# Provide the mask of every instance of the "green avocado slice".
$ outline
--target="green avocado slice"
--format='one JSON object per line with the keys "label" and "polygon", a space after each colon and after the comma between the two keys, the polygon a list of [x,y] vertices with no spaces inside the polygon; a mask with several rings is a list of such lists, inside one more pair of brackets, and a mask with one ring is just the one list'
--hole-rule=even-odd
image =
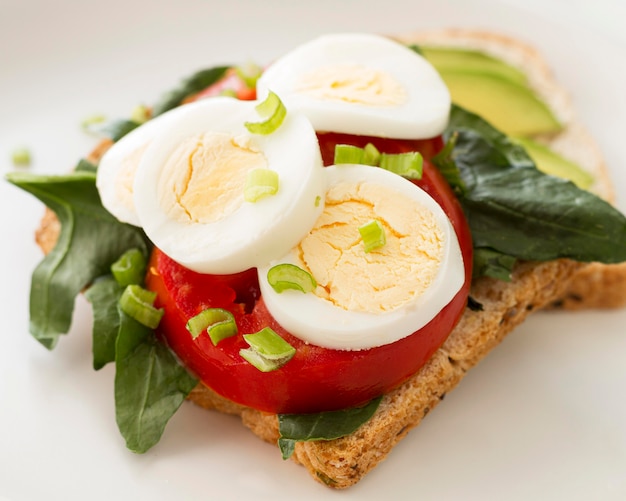
{"label": "green avocado slice", "polygon": [[522,85],[527,85],[527,77],[523,72],[508,64],[481,51],[460,48],[419,46],[422,55],[439,71],[454,70],[464,69],[478,71],[502,77]]}
{"label": "green avocado slice", "polygon": [[447,69],[439,72],[450,91],[453,102],[481,116],[495,127],[508,135],[517,136],[530,136],[539,134],[560,132],[562,126],[546,104],[528,87],[496,74],[479,70],[463,69]]}
{"label": "green avocado slice", "polygon": [[587,190],[591,187],[594,181],[593,175],[584,170],[573,162],[563,157],[542,144],[527,138],[511,138],[525,149],[535,163],[538,169],[547,174],[570,180],[580,188]]}

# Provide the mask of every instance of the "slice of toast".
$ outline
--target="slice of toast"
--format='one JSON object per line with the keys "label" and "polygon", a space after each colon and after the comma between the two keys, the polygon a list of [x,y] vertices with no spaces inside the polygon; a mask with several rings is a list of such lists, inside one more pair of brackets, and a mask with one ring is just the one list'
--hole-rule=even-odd
{"label": "slice of toast", "polygon": [[[467,307],[461,319],[444,344],[421,370],[396,389],[384,397],[374,416],[354,433],[339,439],[327,441],[297,442],[292,458],[304,466],[316,480],[333,488],[342,489],[357,483],[369,471],[382,461],[398,442],[428,414],[461,380],[467,371],[478,362],[533,311],[543,308],[562,296],[573,276],[588,265],[564,259],[542,263],[521,263],[515,268],[511,283],[488,278],[476,279],[472,285],[471,296],[482,305],[482,310],[476,312]],[[279,437],[277,416],[234,403],[220,396],[200,382],[187,398],[202,407],[240,416],[244,425],[263,440],[276,445]],[[47,210],[36,236],[37,241],[44,252],[49,252],[55,244],[60,227],[54,213]],[[280,460],[278,449],[276,460]]]}
{"label": "slice of toast", "polygon": [[[626,266],[584,265],[566,259],[542,263],[521,263],[516,266],[511,283],[487,278],[475,279],[470,295],[483,306],[482,310],[476,311],[467,308],[459,323],[442,346],[422,369],[399,387],[385,396],[373,418],[351,435],[336,440],[297,443],[292,458],[303,465],[317,481],[338,489],[352,486],[387,456],[391,449],[459,383],[467,371],[478,362],[533,311],[558,302],[564,307],[613,306],[624,304],[626,300],[609,303],[604,289],[611,280],[615,281],[617,290],[623,290],[622,296],[626,299]],[[240,416],[244,424],[263,440],[276,444],[278,437],[278,416],[236,404],[218,395],[200,383],[189,395],[190,400],[203,407]],[[565,94],[555,86],[544,63],[531,49],[512,40],[489,34],[472,34],[477,40],[504,53],[519,51],[517,58],[546,79],[546,90],[553,89],[558,98],[554,102],[567,103]],[[37,233],[37,241],[44,252],[49,252],[56,242],[59,226],[53,213],[48,210]],[[608,199],[612,196],[609,182],[600,156],[596,157],[596,147],[590,141],[588,155],[599,160],[598,188]],[[102,143],[89,159],[96,163],[108,144]],[[580,128],[572,126],[571,133],[588,135]],[[416,36],[403,39],[417,43],[424,39]],[[563,112],[570,113],[569,108],[563,104]],[[461,32],[450,32],[460,38]],[[567,144],[566,138],[560,144]]]}
{"label": "slice of toast", "polygon": [[[494,33],[465,29],[446,29],[434,31],[428,31],[396,37],[400,42],[409,43],[480,50],[521,70],[527,77],[530,85],[550,108],[565,128],[557,135],[546,135],[534,138],[545,144],[564,157],[572,160],[594,176],[595,181],[590,190],[611,203],[615,203],[615,194],[604,158],[594,139],[577,117],[575,109],[567,92],[554,78],[549,65],[535,48],[517,39]],[[626,306],[626,263],[610,265],[593,263],[578,272],[576,277],[562,296],[555,301],[553,306],[569,309],[600,308],[616,308]]]}

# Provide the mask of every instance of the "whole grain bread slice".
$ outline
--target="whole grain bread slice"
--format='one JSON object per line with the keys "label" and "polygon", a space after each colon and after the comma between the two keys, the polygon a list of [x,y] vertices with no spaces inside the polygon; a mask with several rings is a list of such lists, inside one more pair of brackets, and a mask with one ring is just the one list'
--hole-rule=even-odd
{"label": "whole grain bread slice", "polygon": [[[428,414],[461,380],[467,371],[478,362],[533,311],[543,308],[562,296],[574,274],[588,266],[567,259],[541,263],[521,263],[515,268],[511,283],[487,278],[475,279],[471,289],[471,297],[481,305],[481,310],[466,308],[459,322],[444,344],[421,370],[384,398],[374,416],[353,434],[336,440],[304,442],[297,443],[292,459],[306,467],[315,480],[334,488],[342,489],[357,483],[369,471],[384,459],[398,442]],[[263,440],[276,444],[279,436],[277,415],[263,412],[231,402],[201,383],[189,394],[189,400],[205,408],[240,416],[244,425]],[[47,209],[36,235],[37,242],[46,254],[55,246],[60,227],[54,213]]]}

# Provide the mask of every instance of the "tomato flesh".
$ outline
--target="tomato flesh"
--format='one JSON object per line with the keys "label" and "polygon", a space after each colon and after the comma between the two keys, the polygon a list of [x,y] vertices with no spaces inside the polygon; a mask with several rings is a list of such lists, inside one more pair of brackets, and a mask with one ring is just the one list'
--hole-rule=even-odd
{"label": "tomato flesh", "polygon": [[[351,351],[328,349],[306,343],[287,332],[272,318],[260,294],[256,269],[232,275],[204,275],[193,272],[177,264],[157,249],[152,254],[146,281],[147,287],[157,293],[157,306],[166,309],[159,330],[160,335],[182,361],[203,383],[230,400],[259,410],[276,413],[305,413],[341,409],[361,404],[389,391],[400,384],[422,367],[443,342],[459,319],[466,305],[471,279],[472,246],[470,233],[459,204],[449,186],[436,169],[426,159],[422,179],[415,182],[433,196],[450,218],[458,237],[465,262],[466,275],[463,287],[446,307],[422,329],[396,342],[367,350]],[[288,363],[275,371],[263,373],[242,358],[238,352],[247,347],[242,334],[257,332],[268,325],[296,348],[296,354]],[[358,137],[339,134],[318,134],[325,164],[331,164],[335,144],[344,143],[363,146],[370,141],[381,151],[390,153],[421,150],[425,158],[429,158],[441,148],[441,138],[425,141],[403,141]],[[233,313],[238,327],[238,334],[214,346],[205,332],[194,340],[185,326],[188,319],[209,307],[225,308]]]}

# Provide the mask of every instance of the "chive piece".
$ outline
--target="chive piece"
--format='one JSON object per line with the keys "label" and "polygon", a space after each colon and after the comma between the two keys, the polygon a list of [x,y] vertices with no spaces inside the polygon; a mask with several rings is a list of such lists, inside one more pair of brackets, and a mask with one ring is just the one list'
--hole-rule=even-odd
{"label": "chive piece", "polygon": [[381,154],[380,163],[380,167],[407,178],[412,179],[421,179],[422,175],[423,159],[421,155],[417,152],[407,152],[409,153],[391,154]]}
{"label": "chive piece", "polygon": [[164,312],[162,308],[158,309],[153,306],[154,301],[156,298],[156,293],[145,289],[138,285],[132,284],[126,287],[119,301],[119,305],[122,311],[140,323],[154,330],[159,324]]}
{"label": "chive piece", "polygon": [[142,252],[136,247],[125,252],[116,262],[111,265],[111,271],[115,279],[119,285],[124,286],[135,284],[141,284],[144,278],[146,266],[146,261]]}
{"label": "chive piece", "polygon": [[276,265],[269,269],[267,276],[268,282],[278,294],[285,290],[290,289],[298,290],[304,293],[311,292],[318,286],[314,278],[310,273],[295,265],[287,263]]}
{"label": "chive piece", "polygon": [[286,108],[278,96],[274,92],[270,91],[266,99],[256,106],[257,113],[262,117],[266,117],[265,121],[257,122],[245,122],[245,127],[252,133],[265,135],[270,134],[279,128],[283,121],[286,115]]}
{"label": "chive piece", "polygon": [[263,198],[277,193],[279,185],[278,173],[269,169],[258,168],[248,172],[244,189],[244,199],[248,202],[254,203]]}
{"label": "chive piece", "polygon": [[379,220],[373,220],[359,227],[359,232],[363,240],[366,254],[367,253],[385,245],[386,241],[385,231]]}
{"label": "chive piece", "polygon": [[334,164],[362,164],[364,159],[365,153],[363,149],[356,146],[344,144],[338,144],[335,146],[334,157]]}
{"label": "chive piece", "polygon": [[315,207],[319,207],[319,206],[321,202],[321,196],[317,195],[319,196],[316,196],[314,204]]}
{"label": "chive piece", "polygon": [[377,148],[371,143],[367,143],[364,149],[364,153],[362,163],[366,165],[375,166],[379,165],[381,157],[381,154]]}
{"label": "chive piece", "polygon": [[240,355],[246,360],[262,372],[267,372],[275,370],[287,363],[294,355],[296,350],[271,328],[267,327],[253,334],[244,334],[244,339],[251,348],[239,350]]}
{"label": "chive piece", "polygon": [[101,114],[95,114],[84,118],[81,122],[81,128],[88,131],[91,131],[92,127],[97,124],[101,124],[106,121],[106,117]]}
{"label": "chive piece", "polygon": [[237,326],[234,317],[230,311],[219,308],[208,308],[203,311],[189,320],[186,325],[187,330],[191,333],[193,339],[196,339],[206,329],[213,344],[216,345],[222,340],[237,334]]}
{"label": "chive piece", "polygon": [[241,79],[248,88],[252,89],[256,88],[257,79],[258,80],[262,73],[262,68],[258,65],[254,63],[250,62],[246,64],[236,67],[235,70],[236,75]]}
{"label": "chive piece", "polygon": [[11,157],[13,165],[21,167],[25,167],[31,164],[32,159],[31,155],[30,150],[24,147],[20,147],[13,150]]}
{"label": "chive piece", "polygon": [[151,110],[146,106],[141,104],[135,106],[131,112],[131,120],[139,124],[142,124],[148,121],[151,117]]}

